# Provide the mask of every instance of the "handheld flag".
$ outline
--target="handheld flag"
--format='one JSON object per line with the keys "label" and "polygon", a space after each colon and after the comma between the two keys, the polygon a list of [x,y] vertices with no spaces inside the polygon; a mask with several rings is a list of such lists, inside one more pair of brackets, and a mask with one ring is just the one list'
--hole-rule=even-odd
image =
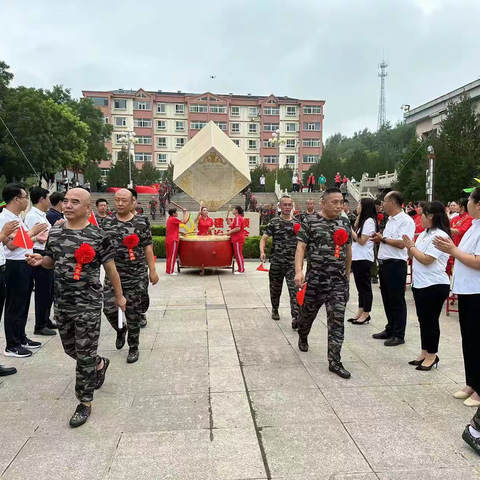
{"label": "handheld flag", "polygon": [[297,301],[299,305],[299,306],[303,306],[305,295],[306,290],[307,286],[307,283],[305,283],[301,289],[297,292]]}
{"label": "handheld flag", "polygon": [[24,226],[20,226],[14,239],[13,244],[14,245],[20,248],[29,249],[33,249],[34,244],[31,239],[27,232],[23,227]]}
{"label": "handheld flag", "polygon": [[266,272],[270,272],[268,271],[270,270],[265,268],[263,263],[261,263],[259,267],[258,266],[257,271]]}
{"label": "handheld flag", "polygon": [[89,222],[95,226],[98,227],[98,223],[94,214],[92,210],[88,219]]}

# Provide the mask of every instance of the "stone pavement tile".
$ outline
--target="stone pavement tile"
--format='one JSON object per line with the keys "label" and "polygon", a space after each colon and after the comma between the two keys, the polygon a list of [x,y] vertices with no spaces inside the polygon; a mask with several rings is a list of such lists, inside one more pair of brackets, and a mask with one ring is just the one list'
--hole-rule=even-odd
{"label": "stone pavement tile", "polygon": [[216,347],[234,347],[235,343],[233,335],[231,330],[216,330],[210,331],[209,329],[208,334],[208,344],[209,348]]}
{"label": "stone pavement tile", "polygon": [[212,478],[222,480],[245,479],[253,479],[262,478],[266,476],[257,437],[253,426],[249,428],[221,429],[213,431],[213,440],[209,446],[209,453],[212,469]]}
{"label": "stone pavement tile", "polygon": [[[142,329],[140,336],[139,343],[139,350],[151,350],[156,342],[157,333],[153,332],[145,331],[149,327],[147,325],[146,329]],[[114,335],[108,335],[104,337],[100,340],[98,348],[104,351],[116,351],[115,340],[116,342],[116,334]],[[128,348],[128,344],[127,342],[124,348]]]}
{"label": "stone pavement tile", "polygon": [[372,420],[385,419],[421,419],[420,415],[390,387],[380,387],[376,386],[372,387],[333,388],[325,388],[321,390],[328,402],[342,422],[364,422]]}
{"label": "stone pavement tile", "polygon": [[308,372],[303,365],[259,365],[257,366],[245,366],[243,369],[247,385],[248,391],[261,390],[302,389],[317,388],[317,386]]}
{"label": "stone pavement tile", "polygon": [[238,346],[240,359],[243,365],[266,365],[270,364],[281,365],[286,365],[299,364],[300,362],[297,354],[293,348],[288,344],[282,345],[270,345],[266,344],[248,345],[242,345]]}
{"label": "stone pavement tile", "polygon": [[106,480],[157,480],[161,479],[178,480],[211,480],[211,468],[209,460],[210,431],[206,430],[189,430],[185,431],[178,431],[147,433],[123,433]]}
{"label": "stone pavement tile", "polygon": [[232,366],[239,365],[239,362],[236,348],[233,346],[229,346],[225,347],[211,347],[208,349],[209,361],[209,366]]}
{"label": "stone pavement tile", "polygon": [[187,332],[162,332],[157,335],[155,343],[153,346],[153,350],[168,348],[173,348],[177,347],[181,348],[200,347],[207,347],[207,334],[203,331],[194,331],[190,332],[186,331]]}
{"label": "stone pavement tile", "polygon": [[181,297],[176,298],[174,297],[170,298],[167,309],[173,306],[179,306],[190,307],[194,305],[199,305],[205,307],[206,302],[205,295],[190,296],[186,295]]}
{"label": "stone pavement tile", "polygon": [[445,360],[443,356],[440,360],[439,367],[438,367],[442,374],[449,378],[453,382],[464,384],[465,382],[465,373],[463,357],[462,359],[454,358],[456,359],[446,359]]}
{"label": "stone pavement tile", "polygon": [[134,401],[131,407],[124,431],[136,433],[177,430],[209,429],[209,407],[207,394],[192,394],[185,395],[136,396]]}
{"label": "stone pavement tile", "polygon": [[[231,332],[232,328],[228,316],[226,312],[222,312],[222,315],[210,316],[210,312],[209,310],[208,313],[207,327],[208,331],[227,331]],[[211,312],[217,312],[215,309]]]}
{"label": "stone pavement tile", "polygon": [[169,316],[169,320],[165,319],[161,321],[158,330],[159,334],[167,334],[171,332],[185,332],[202,331],[206,331],[207,327],[206,320],[196,319],[179,319],[175,320],[170,317]]}
{"label": "stone pavement tile", "polygon": [[[0,426],[1,438],[10,440],[11,438],[24,436],[32,436],[44,419],[48,417],[50,412],[54,407],[57,400],[53,399],[46,400],[38,399],[36,400],[12,401],[0,402]],[[2,441],[2,448],[7,442]]]}
{"label": "stone pavement tile", "polygon": [[233,310],[229,310],[230,319],[232,327],[234,332],[242,330],[256,330],[254,329],[263,330],[278,330],[278,327],[275,321],[268,317],[267,318],[260,316],[251,316],[247,315],[240,317],[232,317]]}
{"label": "stone pavement tile", "polygon": [[0,386],[0,404],[5,401],[38,400],[49,401],[59,399],[73,381],[75,368],[72,360],[72,373],[68,376],[66,375],[56,376],[52,373],[49,375],[38,375],[18,374],[8,377]]}
{"label": "stone pavement tile", "polygon": [[19,432],[15,435],[8,435],[8,441],[5,441],[5,437],[3,437],[2,445],[0,449],[0,477],[10,464],[15,458],[29,439],[29,435],[23,435]]}
{"label": "stone pavement tile", "polygon": [[83,435],[79,432],[74,441],[66,441],[65,437],[59,436],[51,436],[46,442],[44,437],[34,437],[30,439],[3,475],[1,480],[17,480],[23,478],[29,478],[33,476],[39,480],[99,480],[105,478],[113,455],[121,434]]}
{"label": "stone pavement tile", "polygon": [[377,473],[379,480],[451,480],[480,479],[480,473],[473,468],[459,468],[455,469],[447,468],[432,468],[428,469],[418,469],[414,471],[402,470],[398,471]]}
{"label": "stone pavement tile", "polygon": [[397,420],[393,423],[389,420],[383,420],[374,422],[362,423],[358,422],[345,424],[348,431],[375,472],[387,472],[404,469],[407,464],[409,469],[425,468],[450,468],[467,467],[468,463],[462,455],[456,452],[449,439],[443,437],[426,421]]}
{"label": "stone pavement tile", "polygon": [[288,345],[288,341],[286,337],[280,329],[273,329],[270,328],[266,329],[261,329],[243,330],[235,329],[235,341],[239,346],[252,345],[263,345],[267,346],[276,345]]}
{"label": "stone pavement tile", "polygon": [[203,310],[193,310],[182,308],[184,309],[172,309],[174,310],[167,309],[164,317],[161,323],[174,321],[178,322],[183,321],[202,321],[206,324],[206,312],[204,307]]}
{"label": "stone pavement tile", "polygon": [[210,392],[245,392],[245,387],[241,371],[240,366],[224,366],[216,367],[212,366],[209,368],[210,386]]}
{"label": "stone pavement tile", "polygon": [[152,350],[150,357],[150,361],[161,366],[208,366],[208,356],[206,347],[193,347],[168,347]]}
{"label": "stone pavement tile", "polygon": [[276,323],[275,321],[271,321],[271,315],[269,311],[264,307],[259,308],[240,308],[229,310],[230,319],[240,320],[246,318],[253,319],[270,320],[269,324],[275,325]]}
{"label": "stone pavement tile", "polygon": [[339,422],[333,410],[328,404],[321,392],[316,389],[299,389],[295,390],[257,391],[250,392],[253,407],[255,414],[257,425],[264,427],[281,427],[311,425],[322,425],[335,424]]}
{"label": "stone pavement tile", "polygon": [[295,476],[306,479],[316,475],[320,472],[329,478],[337,478],[337,475],[344,473],[372,473],[371,469],[354,443],[340,423],[333,423],[319,426],[302,426],[295,428],[262,428],[261,433],[268,463],[273,478]]}
{"label": "stone pavement tile", "polygon": [[330,474],[323,474],[319,473],[315,475],[306,477],[307,476],[299,476],[277,477],[272,477],[272,480],[378,480],[377,474],[373,473],[363,473],[341,474],[334,474],[334,477]]}
{"label": "stone pavement tile", "polygon": [[[343,365],[351,374],[351,379],[343,379],[328,370],[328,364],[314,364],[306,365],[307,369],[320,389],[336,387],[341,388],[368,386],[384,386],[387,384],[365,364],[361,362],[344,362]],[[308,351],[307,353],[301,353],[304,355],[308,355]]]}
{"label": "stone pavement tile", "polygon": [[246,393],[244,392],[236,392],[214,393],[211,394],[211,402],[213,422],[213,428],[217,429],[234,428],[244,428],[253,426],[253,421],[250,410]]}

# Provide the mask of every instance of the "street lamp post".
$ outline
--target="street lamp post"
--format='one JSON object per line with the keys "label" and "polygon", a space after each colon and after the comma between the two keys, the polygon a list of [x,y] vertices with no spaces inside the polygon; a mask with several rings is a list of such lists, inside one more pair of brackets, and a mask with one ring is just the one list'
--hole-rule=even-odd
{"label": "street lamp post", "polygon": [[426,191],[427,201],[431,202],[434,198],[434,170],[435,154],[433,146],[428,146],[427,151],[428,149],[428,169],[426,172]]}
{"label": "street lamp post", "polygon": [[272,137],[269,140],[270,143],[275,145],[277,148],[277,156],[276,177],[276,183],[278,186],[278,175],[280,156],[280,147],[281,145],[286,143],[286,140],[284,136],[280,135],[280,131],[278,128],[276,131],[272,133]]}
{"label": "street lamp post", "polygon": [[129,169],[129,181],[128,188],[133,188],[132,175],[132,168],[131,164],[132,164],[130,157],[130,146],[136,144],[134,143],[138,143],[138,139],[135,138],[135,132],[133,131],[129,131],[125,132],[124,136],[120,138],[119,142],[125,146],[126,144]]}

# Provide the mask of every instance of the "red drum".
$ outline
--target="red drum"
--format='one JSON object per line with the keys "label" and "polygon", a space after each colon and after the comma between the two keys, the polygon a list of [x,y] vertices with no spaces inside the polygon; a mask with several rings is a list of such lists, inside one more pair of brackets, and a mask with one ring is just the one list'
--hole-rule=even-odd
{"label": "red drum", "polygon": [[180,259],[179,266],[185,268],[198,268],[203,270],[205,268],[228,268],[232,266],[233,250],[230,237],[225,235],[219,236],[207,235],[209,236],[196,236],[180,237],[179,248],[179,257]]}

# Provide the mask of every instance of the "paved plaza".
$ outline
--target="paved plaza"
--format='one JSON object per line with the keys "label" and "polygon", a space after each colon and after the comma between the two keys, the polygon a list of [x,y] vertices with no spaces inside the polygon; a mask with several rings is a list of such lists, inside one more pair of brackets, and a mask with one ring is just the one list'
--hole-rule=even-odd
{"label": "paved plaza", "polygon": [[[258,262],[248,262],[246,276],[233,276],[230,271],[209,272],[202,278],[195,271],[184,271],[177,277],[164,277],[165,264],[159,262],[160,284],[150,288],[151,302],[147,327],[141,331],[139,362],[126,365],[127,346],[121,351],[115,350],[115,334],[107,321],[103,322],[99,353],[112,361],[103,387],[96,392],[91,417],[82,428],[70,429],[68,422],[77,404],[74,394],[74,362],[64,354],[59,337],[47,338],[41,350],[26,360],[1,357],[0,362],[18,367],[18,374],[0,379],[0,473],[2,480],[33,478],[40,480],[124,480],[202,479],[206,480],[301,479],[385,480],[480,479],[480,458],[461,440],[461,432],[476,410],[464,406],[451,395],[465,384],[457,313],[441,319],[440,368],[422,373],[406,363],[419,353],[419,330],[410,289],[407,293],[409,310],[406,344],[390,349],[370,335],[383,329],[385,320],[378,286],[374,286],[374,307],[370,326],[347,325],[343,361],[353,378],[346,381],[329,372],[326,360],[326,338],[325,313],[322,309],[309,338],[310,351],[304,354],[297,349],[297,333],[291,330],[287,292],[284,286],[280,322],[271,321],[267,273],[257,272]],[[353,281],[348,315],[357,310]],[[27,333],[33,331],[33,312],[31,308]],[[5,343],[2,324],[0,338],[2,353]]]}

